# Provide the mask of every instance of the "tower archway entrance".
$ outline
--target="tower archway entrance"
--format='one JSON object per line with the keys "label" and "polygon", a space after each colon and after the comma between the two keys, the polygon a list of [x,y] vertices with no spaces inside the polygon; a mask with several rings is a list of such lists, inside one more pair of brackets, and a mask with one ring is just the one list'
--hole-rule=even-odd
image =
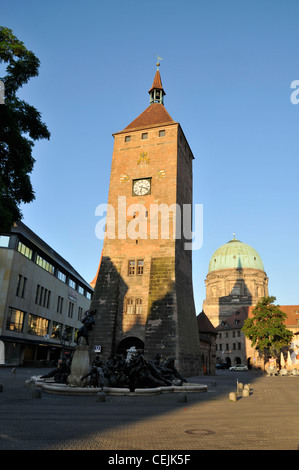
{"label": "tower archway entrance", "polygon": [[144,342],[137,337],[130,336],[132,337],[123,338],[125,339],[121,340],[117,347],[117,354],[123,354],[126,358],[127,350],[134,346],[138,350],[142,352],[144,351]]}

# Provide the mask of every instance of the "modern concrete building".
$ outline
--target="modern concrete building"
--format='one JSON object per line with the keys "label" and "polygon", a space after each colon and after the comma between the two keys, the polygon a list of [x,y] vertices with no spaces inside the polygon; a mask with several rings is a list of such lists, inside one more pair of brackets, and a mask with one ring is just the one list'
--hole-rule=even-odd
{"label": "modern concrete building", "polygon": [[85,312],[89,309],[93,290],[89,284],[76,272],[74,268],[23,223],[17,222],[9,234],[1,234],[0,239],[0,363],[10,365],[38,364],[42,362],[57,362],[65,352],[71,353],[75,345],[75,331],[82,326],[81,319]]}

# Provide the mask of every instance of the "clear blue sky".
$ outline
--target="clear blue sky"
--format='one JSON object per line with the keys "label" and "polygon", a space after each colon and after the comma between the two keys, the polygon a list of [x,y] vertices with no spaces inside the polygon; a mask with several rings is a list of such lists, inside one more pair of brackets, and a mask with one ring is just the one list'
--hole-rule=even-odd
{"label": "clear blue sky", "polygon": [[295,0],[184,0],[127,0],[58,0],[11,0],[1,4],[1,24],[10,28],[41,61],[39,76],[23,87],[20,96],[38,108],[51,133],[51,140],[38,142],[34,148],[35,168],[31,178],[37,198],[32,204],[23,206],[24,222],[73,265],[88,282],[95,277],[103,243],[95,237],[96,205],[107,202],[113,143],[112,133],[122,130],[149,105],[148,91],[152,83],[156,68],[156,55],[162,57],[160,72],[166,93],[165,106],[174,120],[180,122],[195,157],[193,170],[194,186],[194,203],[204,205],[203,247],[193,253],[194,289],[197,314],[201,311],[205,293],[205,279],[213,252],[232,238],[235,231],[237,238],[255,248],[262,258],[269,281],[269,294],[276,296],[278,304],[299,304],[298,236],[299,232],[298,189],[299,106],[291,103],[291,82],[299,79],[299,2]]}

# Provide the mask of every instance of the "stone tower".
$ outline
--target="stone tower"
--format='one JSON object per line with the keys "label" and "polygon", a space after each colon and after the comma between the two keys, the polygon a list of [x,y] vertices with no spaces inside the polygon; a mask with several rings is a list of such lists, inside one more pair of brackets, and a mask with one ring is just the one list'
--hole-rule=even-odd
{"label": "stone tower", "polygon": [[97,309],[95,328],[90,338],[93,346],[101,346],[101,356],[105,361],[111,354],[124,353],[131,345],[143,350],[146,359],[153,359],[158,352],[164,359],[175,356],[177,369],[183,374],[189,376],[201,373],[199,340],[193,294],[192,273],[192,251],[186,248],[183,205],[192,208],[192,153],[179,123],[174,121],[164,107],[164,93],[158,63],[157,70],[150,91],[150,105],[122,131],[113,134],[114,140],[107,213],[106,234],[91,307]]}
{"label": "stone tower", "polygon": [[214,253],[210,259],[208,273],[206,279],[206,298],[203,303],[203,309],[206,315],[215,327],[226,321],[230,316],[238,311],[243,307],[248,307],[256,304],[261,297],[268,296],[268,278],[264,270],[263,262],[255,249],[239,240],[234,237],[232,240],[218,248]]}

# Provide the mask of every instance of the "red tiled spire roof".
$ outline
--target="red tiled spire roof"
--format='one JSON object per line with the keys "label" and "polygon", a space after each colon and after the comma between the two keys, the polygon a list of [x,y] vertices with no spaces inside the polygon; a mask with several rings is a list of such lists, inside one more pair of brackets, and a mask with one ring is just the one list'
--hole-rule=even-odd
{"label": "red tiled spire roof", "polygon": [[147,108],[134,120],[123,130],[126,131],[130,129],[149,127],[162,124],[166,124],[175,123],[175,122],[171,117],[165,108],[163,104],[159,103],[153,103]]}
{"label": "red tiled spire roof", "polygon": [[[159,70],[157,70],[155,75],[153,83],[151,89],[150,88],[149,93],[154,89],[159,89],[164,91],[163,88],[160,74]],[[164,93],[165,95],[165,92]]]}
{"label": "red tiled spire roof", "polygon": [[149,91],[150,97],[150,106],[148,107],[121,132],[126,132],[129,130],[146,128],[155,126],[164,125],[170,124],[175,122],[171,117],[165,108],[163,102],[163,96],[165,95],[159,70],[159,63],[157,63],[157,69],[151,89]]}

